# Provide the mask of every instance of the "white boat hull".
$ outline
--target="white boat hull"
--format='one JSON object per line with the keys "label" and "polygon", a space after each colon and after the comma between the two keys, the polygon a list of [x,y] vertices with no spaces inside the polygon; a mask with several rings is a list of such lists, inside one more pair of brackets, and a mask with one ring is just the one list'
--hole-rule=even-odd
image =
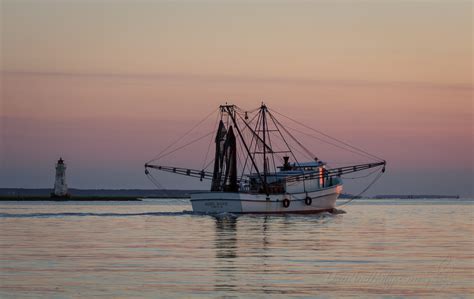
{"label": "white boat hull", "polygon": [[[274,194],[267,196],[264,194],[238,193],[222,192],[208,192],[191,194],[191,201],[194,212],[211,214],[226,213],[233,213],[270,214],[293,213],[316,213],[326,211],[330,211],[335,208],[336,201],[339,195],[342,191],[342,184],[311,192],[292,194]],[[289,200],[288,208],[284,206],[285,198]],[[311,203],[305,202],[306,197],[311,197]]]}

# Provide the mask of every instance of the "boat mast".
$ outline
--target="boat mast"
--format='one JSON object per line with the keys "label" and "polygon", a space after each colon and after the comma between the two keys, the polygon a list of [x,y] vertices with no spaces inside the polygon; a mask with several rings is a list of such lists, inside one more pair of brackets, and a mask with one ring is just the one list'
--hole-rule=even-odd
{"label": "boat mast", "polygon": [[261,109],[262,117],[262,121],[263,147],[263,167],[264,171],[263,172],[264,182],[264,186],[268,185],[267,184],[267,172],[268,174],[266,155],[266,116],[265,111],[266,113],[266,108],[265,103],[264,105],[262,101]]}
{"label": "boat mast", "polygon": [[[221,110],[225,109],[230,117],[234,126],[238,133],[241,140],[252,163],[252,164],[256,171],[259,178],[263,185],[264,190],[268,195],[268,190],[266,182],[262,178],[262,176],[249,148],[247,144],[237,123],[235,116],[235,106],[233,105],[221,105]],[[266,146],[266,144],[263,145]]]}

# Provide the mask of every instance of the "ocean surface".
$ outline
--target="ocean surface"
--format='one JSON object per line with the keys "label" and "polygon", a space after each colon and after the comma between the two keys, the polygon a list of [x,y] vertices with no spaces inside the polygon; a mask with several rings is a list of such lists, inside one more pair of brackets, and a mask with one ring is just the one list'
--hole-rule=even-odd
{"label": "ocean surface", "polygon": [[334,215],[329,213],[307,216],[245,216],[221,215],[216,217],[191,214],[189,200],[164,199],[141,202],[0,202],[0,298],[201,298],[336,297],[388,298],[405,296],[419,297],[474,298],[474,199],[429,200],[357,200],[340,208],[347,213]]}

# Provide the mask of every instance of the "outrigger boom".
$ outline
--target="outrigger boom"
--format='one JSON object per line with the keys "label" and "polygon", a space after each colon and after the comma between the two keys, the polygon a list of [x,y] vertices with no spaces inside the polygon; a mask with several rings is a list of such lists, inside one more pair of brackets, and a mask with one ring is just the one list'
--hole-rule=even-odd
{"label": "outrigger boom", "polygon": [[184,168],[169,166],[165,166],[149,164],[145,164],[145,168],[148,175],[148,168],[160,170],[166,172],[168,172],[198,178],[203,179],[212,180],[213,176],[213,173],[208,171],[203,170],[199,170]]}
{"label": "outrigger boom", "polygon": [[[386,161],[381,162],[361,164],[328,169],[322,174],[320,172],[316,173],[305,174],[288,176],[283,179],[287,182],[294,182],[302,180],[317,179],[323,178],[340,177],[344,175],[369,169],[381,166],[384,166],[381,171],[384,172],[385,171]],[[145,169],[149,169],[148,168],[160,170],[166,172],[198,178],[203,179],[209,180],[213,180],[213,173],[208,171],[185,168],[170,166],[166,166],[150,164],[145,164]]]}

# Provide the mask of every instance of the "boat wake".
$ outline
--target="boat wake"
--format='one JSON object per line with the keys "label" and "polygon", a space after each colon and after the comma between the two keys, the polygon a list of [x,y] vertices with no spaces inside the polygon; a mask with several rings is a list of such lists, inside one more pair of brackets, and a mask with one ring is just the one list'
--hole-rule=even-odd
{"label": "boat wake", "polygon": [[345,210],[334,208],[330,213],[334,215],[343,214],[347,213],[346,212]]}
{"label": "boat wake", "polygon": [[142,216],[177,216],[193,214],[191,213],[193,212],[183,211],[181,212],[154,212],[132,213],[90,213],[86,212],[82,213],[77,212],[65,213],[40,213],[18,214],[4,213],[0,213],[0,218],[52,218],[75,217],[119,217]]}
{"label": "boat wake", "polygon": [[[219,219],[234,219],[244,215],[240,215],[226,212],[213,214],[209,213],[202,213],[184,210],[180,212],[152,212],[130,213],[103,213],[81,212],[50,213],[23,213],[19,214],[13,213],[0,213],[0,218],[53,218],[76,217],[120,217],[143,216],[182,216],[186,215],[199,216],[210,216]],[[331,212],[327,212],[315,214],[321,216],[322,214],[331,215],[343,214],[347,212],[343,211],[345,210],[335,209]],[[268,215],[257,214],[253,215],[257,217],[268,216],[284,216],[286,215]],[[295,216],[302,216],[304,215],[292,214],[287,214],[286,216],[290,215]]]}
{"label": "boat wake", "polygon": [[235,219],[241,217],[313,217],[311,216],[318,217],[324,217],[329,216],[329,217],[341,214],[345,214],[346,212],[345,210],[335,208],[331,211],[322,212],[311,214],[306,214],[290,213],[280,214],[274,213],[262,214],[258,213],[252,214],[254,213],[237,214],[228,212],[216,213],[207,213],[188,211],[183,211],[183,213],[194,215],[205,216],[209,216],[213,217],[217,219]]}

